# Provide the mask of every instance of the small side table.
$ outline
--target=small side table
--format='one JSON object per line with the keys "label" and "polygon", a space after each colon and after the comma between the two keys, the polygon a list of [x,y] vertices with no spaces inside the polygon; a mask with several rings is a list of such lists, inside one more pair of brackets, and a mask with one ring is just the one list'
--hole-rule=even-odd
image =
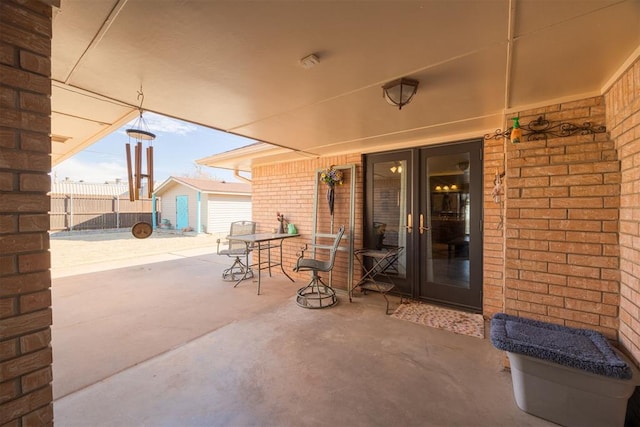
{"label": "small side table", "polygon": [[[386,302],[386,314],[389,314],[389,301],[386,294],[393,289],[395,285],[388,272],[394,269],[403,247],[390,247],[382,249],[361,249],[354,251],[354,256],[362,268],[363,274],[361,278],[354,286],[349,296],[351,302],[353,292],[356,288],[360,288],[362,292],[366,294],[366,291],[375,291],[382,294]],[[371,260],[367,263],[367,259]],[[379,279],[384,278],[384,280]]]}

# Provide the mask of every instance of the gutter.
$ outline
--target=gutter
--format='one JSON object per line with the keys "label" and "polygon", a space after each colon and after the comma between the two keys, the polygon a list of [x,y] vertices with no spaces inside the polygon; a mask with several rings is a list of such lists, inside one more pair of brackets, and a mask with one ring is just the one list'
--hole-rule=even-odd
{"label": "gutter", "polygon": [[252,180],[240,175],[239,173],[239,169],[235,168],[234,168],[233,172],[233,176],[238,179],[242,181],[247,183],[252,184]]}

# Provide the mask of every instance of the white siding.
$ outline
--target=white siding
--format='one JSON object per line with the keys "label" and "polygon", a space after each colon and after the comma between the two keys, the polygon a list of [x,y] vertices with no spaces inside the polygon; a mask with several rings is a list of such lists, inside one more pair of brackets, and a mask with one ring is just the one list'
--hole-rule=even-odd
{"label": "white siding", "polygon": [[208,201],[209,195],[205,193],[201,193],[201,217],[200,215],[201,226],[200,233],[210,233],[210,227],[208,215],[209,204]]}
{"label": "white siding", "polygon": [[162,219],[169,219],[173,228],[176,224],[176,196],[188,196],[188,226],[196,230],[197,191],[185,186],[179,185],[173,185],[161,194]]}
{"label": "white siding", "polygon": [[244,196],[232,195],[209,195],[208,201],[208,222],[207,233],[226,235],[229,233],[231,222],[245,220],[249,221],[252,220],[251,199],[249,195]]}

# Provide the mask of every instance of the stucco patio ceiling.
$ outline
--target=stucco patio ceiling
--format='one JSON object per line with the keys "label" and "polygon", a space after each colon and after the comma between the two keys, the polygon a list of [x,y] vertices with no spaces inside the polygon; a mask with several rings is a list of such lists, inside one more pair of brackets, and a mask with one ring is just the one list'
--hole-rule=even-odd
{"label": "stucco patio ceiling", "polygon": [[[248,137],[293,150],[304,157],[358,150],[372,152],[391,147],[477,136],[504,126],[503,113],[516,109],[599,94],[630,58],[638,55],[640,40],[640,2],[636,0],[578,0],[332,1],[237,1],[63,0],[54,17],[52,56],[52,145],[54,166],[135,117],[140,86],[145,91],[144,109],[161,114]],[[400,111],[383,101],[381,85],[402,76],[419,80],[420,85],[413,101]],[[300,66],[299,59],[314,52],[321,62],[309,70]],[[221,165],[247,170],[237,159]]]}

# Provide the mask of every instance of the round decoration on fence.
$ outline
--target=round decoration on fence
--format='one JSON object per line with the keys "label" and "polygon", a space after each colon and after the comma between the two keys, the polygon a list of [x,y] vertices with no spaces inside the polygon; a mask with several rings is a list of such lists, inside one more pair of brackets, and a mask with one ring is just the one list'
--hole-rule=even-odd
{"label": "round decoration on fence", "polygon": [[153,230],[152,225],[146,222],[138,222],[132,226],[131,233],[132,231],[133,236],[139,239],[143,239],[148,237],[152,234]]}

